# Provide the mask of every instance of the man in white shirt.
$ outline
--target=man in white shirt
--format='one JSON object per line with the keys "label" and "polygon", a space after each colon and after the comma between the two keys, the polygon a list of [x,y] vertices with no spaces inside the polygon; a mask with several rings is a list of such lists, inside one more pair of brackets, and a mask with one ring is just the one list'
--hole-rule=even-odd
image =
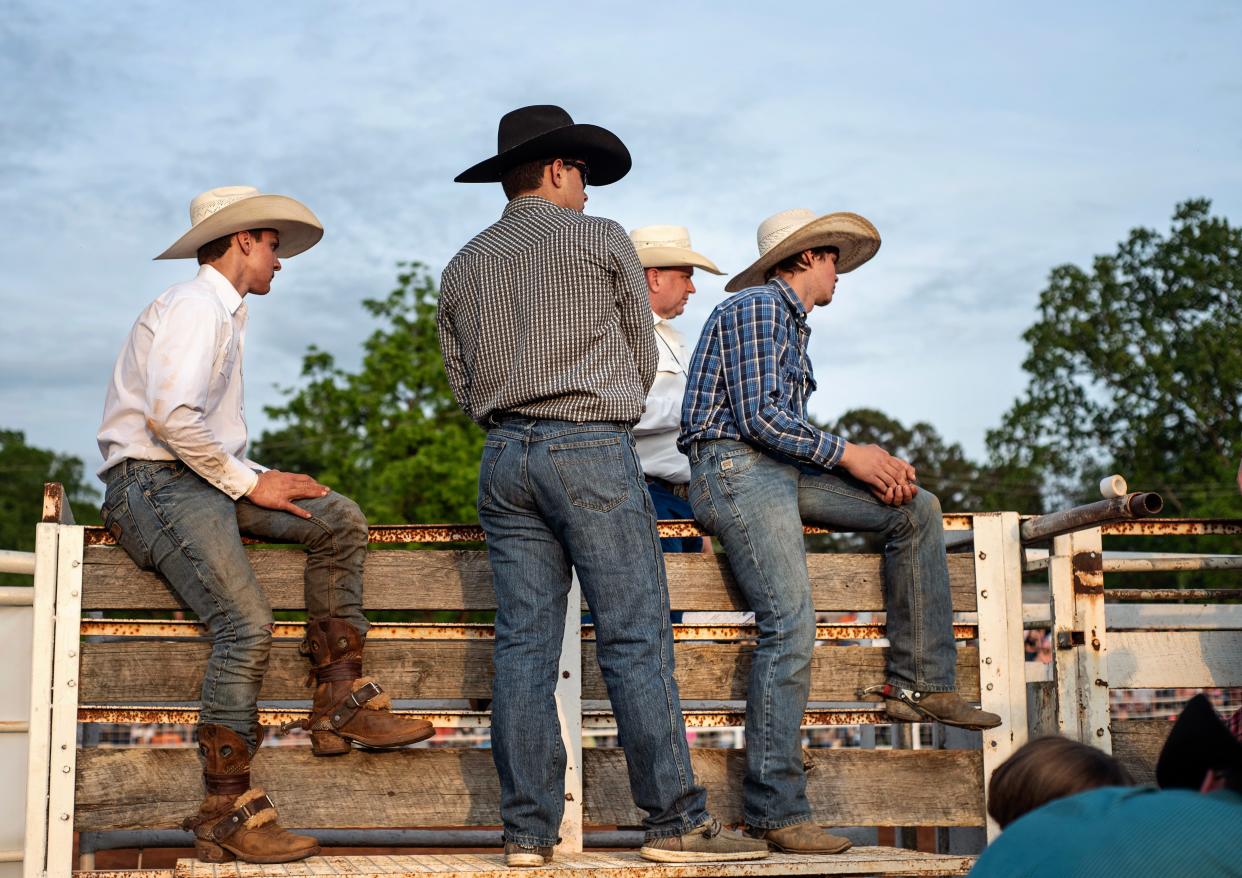
{"label": "man in white shirt", "polygon": [[379,685],[361,676],[363,639],[369,625],[362,611],[362,571],[368,539],[367,521],[355,503],[305,475],[269,470],[248,459],[242,373],[248,295],[266,295],[281,261],[317,244],[323,230],[313,212],[295,200],[245,187],[224,187],[201,194],[190,203],[191,229],[158,258],[198,258],[198,276],[169,288],[141,313],[131,330],[113,369],[98,440],[105,461],[98,473],[107,486],[103,508],[104,525],[140,568],[157,570],[206,627],[214,643],[202,687],[198,744],[204,761],[205,801],[184,825],[195,832],[197,855],[207,862],[281,863],[317,854],[317,841],[282,830],[270,799],[250,783],[250,762],[264,733],[258,722],[257,697],[270,658],[273,612],[242,547],[241,534],[306,546],[305,595],[309,621],[302,652],[310,658],[316,685],[308,727],[315,755],[347,754],[353,741],[371,747],[396,747],[434,734],[428,722],[393,715]]}
{"label": "man in white shirt", "polygon": [[[690,355],[682,335],[670,322],[684,312],[689,296],[696,292],[692,277],[696,267],[717,275],[723,274],[710,259],[692,250],[688,230],[682,226],[652,225],[632,230],[630,234],[644,271],[652,310],[658,355],[657,375],[647,396],[644,413],[632,430],[657,519],[694,519],[687,494],[690,472],[689,460],[676,447]],[[702,537],[663,538],[661,542],[665,552],[700,552],[703,547]]]}

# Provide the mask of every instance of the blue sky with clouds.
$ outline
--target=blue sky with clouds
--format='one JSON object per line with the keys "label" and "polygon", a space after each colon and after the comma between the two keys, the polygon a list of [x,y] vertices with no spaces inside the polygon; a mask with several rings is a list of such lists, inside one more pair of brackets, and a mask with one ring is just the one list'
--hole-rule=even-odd
{"label": "blue sky with clouds", "polygon": [[[252,304],[246,363],[249,412],[280,399],[274,386],[295,383],[303,350],[312,342],[352,364],[372,327],[358,302],[391,289],[398,260],[419,259],[438,272],[460,244],[497,216],[504,202],[498,186],[455,185],[453,175],[494,151],[496,122],[503,111],[530,103],[559,103],[578,119],[610,127],[631,147],[635,169],[619,184],[590,191],[588,210],[633,226],[657,223],[687,224],[697,248],[732,273],[754,259],[756,226],[766,215],[792,207],[861,212],[877,224],[885,241],[877,259],[842,280],[832,307],[814,315],[812,345],[820,386],[811,410],[826,418],[865,404],[909,422],[927,419],[973,454],[1024,385],[1022,340],[1050,267],[1111,251],[1134,225],[1164,228],[1178,200],[1206,195],[1220,213],[1242,222],[1242,6],[1232,2],[1003,4],[663,3],[529,5],[501,3],[42,2],[5,0],[0,34],[0,427],[24,430],[29,441],[98,462],[94,441],[107,374],[133,318],[163,288],[194,273],[192,263],[150,261],[186,229],[189,198],[216,185],[248,184],[303,199],[328,230],[321,245],[286,264],[269,297]],[[703,276],[680,326],[693,339],[726,280]]]}

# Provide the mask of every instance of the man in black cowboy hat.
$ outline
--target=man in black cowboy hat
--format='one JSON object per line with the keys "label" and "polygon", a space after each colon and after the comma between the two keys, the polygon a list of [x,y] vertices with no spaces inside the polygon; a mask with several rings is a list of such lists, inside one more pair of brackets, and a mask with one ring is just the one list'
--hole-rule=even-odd
{"label": "man in black cowboy hat", "polygon": [[566,763],[553,695],[572,571],[576,570],[595,621],[598,659],[615,713],[636,804],[646,812],[644,858],[672,862],[755,859],[766,856],[767,846],[723,829],[707,814],[705,791],[693,778],[674,676],[667,585],[654,514],[634,447],[631,426],[640,416],[658,361],[644,277],[634,246],[617,222],[584,215],[586,184],[606,185],[622,178],[632,166],[628,150],[614,134],[597,126],[576,124],[559,106],[531,106],[508,113],[499,121],[499,153],[457,176],[457,182],[500,182],[509,200],[500,219],[464,246],[443,272],[438,335],[456,402],[488,433],[481,464],[477,509],[487,538],[497,604],[492,717],[493,753],[500,780],[506,861],[509,866],[539,866],[550,862],[563,811],[562,780]]}

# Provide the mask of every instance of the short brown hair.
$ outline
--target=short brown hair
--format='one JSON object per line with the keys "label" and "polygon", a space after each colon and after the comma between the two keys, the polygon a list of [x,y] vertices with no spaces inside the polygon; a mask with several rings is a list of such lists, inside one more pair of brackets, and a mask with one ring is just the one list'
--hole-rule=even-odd
{"label": "short brown hair", "polygon": [[1134,782],[1124,767],[1112,756],[1094,747],[1060,736],[1044,736],[1031,741],[1021,747],[995,770],[989,782],[987,812],[1003,827],[1029,812],[1054,800],[1087,790],[1107,786],[1129,786]]}
{"label": "short brown hair", "polygon": [[538,189],[543,181],[543,169],[556,159],[545,158],[529,161],[515,166],[504,172],[501,178],[502,187],[507,199],[512,200],[522,194]]}
{"label": "short brown hair", "polygon": [[[231,245],[233,236],[238,233],[234,232],[213,240],[201,246],[197,252],[197,260],[199,265],[209,264],[223,257]],[[257,239],[261,238],[261,232],[266,231],[276,231],[271,229],[253,229],[247,231]]]}
{"label": "short brown hair", "polygon": [[822,246],[802,250],[785,258],[770,268],[765,273],[765,281],[769,280],[778,273],[797,274],[810,268],[809,262],[803,256],[808,250],[812,253],[821,255],[830,253],[835,254],[839,257],[839,248],[832,246]]}

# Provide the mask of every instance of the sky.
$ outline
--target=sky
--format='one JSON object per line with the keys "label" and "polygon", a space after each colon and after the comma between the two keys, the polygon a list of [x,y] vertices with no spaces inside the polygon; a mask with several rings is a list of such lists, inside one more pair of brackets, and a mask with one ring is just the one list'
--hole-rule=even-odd
{"label": "sky", "polygon": [[[604,4],[245,2],[0,2],[0,428],[22,430],[29,443],[82,457],[91,471],[101,462],[94,440],[111,365],[134,319],[165,287],[194,275],[193,261],[151,261],[187,229],[190,198],[217,185],[249,185],[304,200],[326,226],[322,244],[284,264],[270,295],[251,304],[246,350],[247,407],[254,437],[268,424],[258,413],[298,381],[302,354],[313,343],[352,367],[374,325],[359,303],[393,288],[398,261],[419,260],[437,275],[459,246],[498,217],[505,201],[498,185],[454,185],[455,174],[495,152],[497,120],[515,106],[549,102],[618,134],[634,156],[632,173],[614,185],[590,189],[587,210],[625,225],[673,224],[689,226],[694,246],[732,275],[756,259],[755,231],[764,217],[793,207],[862,213],[878,226],[884,243],[874,261],[840,279],[833,304],[812,314],[812,353],[819,387],[810,411],[826,420],[865,405],[909,423],[926,420],[976,458],[984,455],[984,438],[1025,387],[1023,330],[1031,324],[1051,267],[1112,252],[1134,226],[1166,229],[1177,202],[1210,197],[1216,213],[1242,223],[1242,5],[1233,2],[1000,4],[984,2],[854,4],[701,2]],[[698,290],[678,325],[692,342],[728,280],[698,273]]]}

